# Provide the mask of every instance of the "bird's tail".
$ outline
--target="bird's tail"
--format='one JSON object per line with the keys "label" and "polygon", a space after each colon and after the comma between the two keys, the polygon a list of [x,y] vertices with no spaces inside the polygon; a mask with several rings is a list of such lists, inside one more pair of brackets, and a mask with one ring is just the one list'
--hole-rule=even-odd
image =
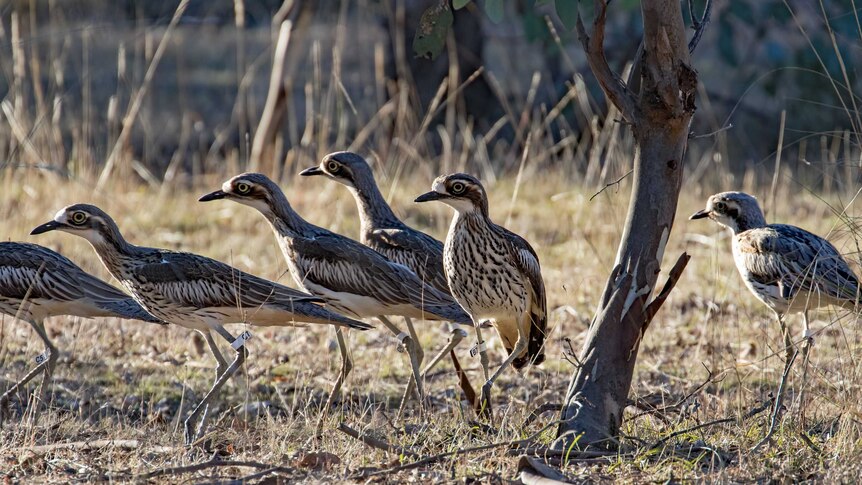
{"label": "bird's tail", "polygon": [[167,325],[167,323],[152,315],[143,308],[132,298],[121,299],[99,302],[99,306],[105,310],[110,312],[121,318],[138,320],[163,325]]}
{"label": "bird's tail", "polygon": [[297,307],[292,310],[299,314],[304,314],[310,323],[318,323],[329,324],[363,331],[373,329],[372,325],[358,320],[346,317],[314,302],[310,307],[301,308]]}

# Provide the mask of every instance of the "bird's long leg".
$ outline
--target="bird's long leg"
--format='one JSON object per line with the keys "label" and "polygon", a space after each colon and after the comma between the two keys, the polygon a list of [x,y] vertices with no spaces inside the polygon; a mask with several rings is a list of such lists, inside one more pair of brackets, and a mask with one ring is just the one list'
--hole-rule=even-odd
{"label": "bird's long leg", "polygon": [[[205,430],[206,426],[206,421],[201,419],[197,427],[197,430],[193,432],[194,423],[198,421],[203,411],[217,394],[231,376],[238,370],[245,360],[247,353],[243,345],[237,349],[235,359],[221,375],[217,379],[210,390],[187,418],[185,422],[185,432],[186,444],[188,445],[201,436]],[[227,342],[233,343],[236,339],[222,326],[218,324],[213,324],[213,329],[217,331]]]}
{"label": "bird's long leg", "polygon": [[[423,381],[429,372],[438,365],[441,360],[451,353],[454,348],[468,335],[463,329],[453,326],[447,343],[431,360],[422,370],[421,374]],[[403,410],[408,396],[412,393],[415,383],[415,379],[411,376],[410,380],[403,396],[399,410],[399,417]],[[424,356],[420,353],[420,362]],[[452,359],[457,359],[452,353]]]}
{"label": "bird's long leg", "polygon": [[[217,382],[218,378],[227,370],[228,364],[218,347],[214,339],[213,339],[211,331],[205,331],[199,330],[198,332],[201,334],[207,343],[212,355],[217,362],[216,374],[213,383]],[[209,405],[207,404],[201,414],[200,419],[202,422],[207,420],[209,415]]]}
{"label": "bird's long leg", "polygon": [[[48,358],[44,360],[31,370],[21,379],[8,389],[0,398],[0,411],[4,409],[11,397],[16,394],[21,387],[25,385],[40,373],[45,373],[40,387],[43,387],[49,383],[57,357],[57,349],[53,346],[44,329],[42,321],[28,321],[43,341],[49,354]],[[41,404],[41,400],[36,405]],[[1,411],[0,415],[4,414]]]}
{"label": "bird's long leg", "polygon": [[[528,338],[523,320],[518,325],[518,337],[512,350],[496,371],[484,384],[481,391],[481,399],[482,405],[487,407],[488,411],[488,416],[492,418],[491,397],[491,389],[498,378],[527,347]],[[529,322],[529,315],[526,315],[527,322]]]}
{"label": "bird's long leg", "polygon": [[315,436],[320,436],[322,429],[324,418],[337,398],[343,383],[353,368],[353,364],[350,356],[348,347],[341,326],[332,326],[334,327],[339,348],[342,359],[342,367],[338,377],[335,382],[330,392],[325,405],[318,419]]}
{"label": "bird's long leg", "polygon": [[[412,370],[412,376],[408,381],[407,389],[410,389],[411,384],[410,380],[417,380],[420,376],[420,372],[419,368],[420,364],[417,360],[418,356],[415,350],[416,344],[412,336],[409,335],[403,338],[404,344],[407,349],[410,358]],[[392,332],[399,337],[402,333],[398,327],[396,326],[384,316],[378,316],[378,319]],[[420,406],[422,405],[422,401],[420,398]]]}
{"label": "bird's long leg", "polygon": [[424,360],[424,350],[422,349],[418,334],[417,334],[410,318],[405,316],[404,318],[412,343],[412,347],[413,355],[411,355],[411,365],[413,368],[413,374],[416,382],[420,403],[424,403],[424,382],[422,378],[424,374],[419,371]]}
{"label": "bird's long leg", "polygon": [[42,406],[46,401],[47,390],[51,383],[53,374],[59,355],[58,351],[53,345],[47,335],[44,325],[44,321],[38,321],[33,326],[45,344],[48,355],[42,379],[39,385],[35,403],[33,406],[32,417],[32,425],[36,425],[41,412]]}
{"label": "bird's long leg", "polygon": [[463,340],[468,335],[463,329],[453,326],[447,343],[431,360],[422,371],[422,376],[425,376]]}
{"label": "bird's long leg", "polygon": [[407,326],[410,339],[406,344],[410,356],[412,373],[404,392],[399,406],[398,417],[402,416],[410,395],[415,391],[420,404],[420,409],[424,409],[425,398],[424,389],[424,374],[419,371],[421,364],[424,359],[424,352],[419,342],[419,338],[413,326],[410,318],[405,316],[404,318]]}
{"label": "bird's long leg", "polygon": [[480,360],[483,372],[483,377],[486,382],[489,378],[489,361],[486,350],[485,346],[485,342],[482,336],[480,325],[480,322],[474,320],[474,329],[476,334],[477,340],[477,345],[479,350]]}
{"label": "bird's long leg", "polygon": [[805,388],[807,384],[807,377],[809,361],[809,356],[810,350],[814,343],[814,339],[811,333],[809,320],[807,311],[803,311],[802,313],[804,328],[804,342],[801,349],[803,358],[803,368],[802,383],[800,387],[799,397],[798,397],[800,421],[804,424],[805,418],[804,413],[805,409],[804,396]]}
{"label": "bird's long leg", "polygon": [[770,420],[770,425],[767,434],[750,450],[755,451],[770,440],[776,429],[780,417],[785,389],[793,363],[797,357],[798,351],[793,344],[791,336],[782,315],[777,316],[783,335],[785,347],[785,364],[778,390],[775,397],[773,411]]}

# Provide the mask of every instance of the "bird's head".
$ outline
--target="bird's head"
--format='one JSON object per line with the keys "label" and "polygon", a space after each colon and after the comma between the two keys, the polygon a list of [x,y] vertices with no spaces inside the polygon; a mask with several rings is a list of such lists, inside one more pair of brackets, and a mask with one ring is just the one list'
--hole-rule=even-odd
{"label": "bird's head", "polygon": [[30,235],[36,235],[57,230],[67,232],[85,238],[94,245],[101,245],[120,235],[115,222],[107,213],[95,206],[87,204],[74,204],[66,207],[57,212],[53,219],[33,229]]}
{"label": "bird's head", "polygon": [[480,181],[476,178],[470,175],[462,173],[443,175],[435,179],[432,185],[432,191],[423,194],[416,198],[414,202],[440,201],[454,208],[458,213],[465,214],[475,212],[480,212],[486,216],[488,215],[488,204],[486,192]]}
{"label": "bird's head", "polygon": [[263,174],[249,172],[232,177],[223,183],[221,189],[200,197],[198,201],[205,202],[222,199],[231,200],[254,208],[265,214],[273,213],[275,194],[280,192],[280,188],[273,181]]}
{"label": "bird's head", "polygon": [[710,196],[707,201],[706,208],[690,216],[689,220],[708,218],[736,233],[759,226],[765,225],[765,220],[756,198],[743,192],[724,192]]}
{"label": "bird's head", "polygon": [[352,188],[360,187],[369,177],[373,178],[370,166],[364,158],[357,154],[352,152],[343,151],[329,154],[325,156],[317,166],[311,167],[300,172],[300,176],[316,176],[321,175]]}

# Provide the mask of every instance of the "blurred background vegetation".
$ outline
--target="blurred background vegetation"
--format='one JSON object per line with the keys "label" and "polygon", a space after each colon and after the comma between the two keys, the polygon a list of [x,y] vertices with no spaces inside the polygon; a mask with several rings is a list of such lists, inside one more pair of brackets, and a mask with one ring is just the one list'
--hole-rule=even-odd
{"label": "blurred background vegetation", "polygon": [[[492,177],[518,169],[526,147],[531,170],[551,166],[574,180],[600,185],[628,172],[632,146],[614,113],[608,113],[573,31],[565,28],[551,2],[474,0],[454,13],[453,28],[442,54],[433,60],[415,57],[412,44],[421,14],[439,0],[296,1],[285,85],[288,106],[272,170],[284,175],[333,149],[355,148],[388,167],[421,162],[430,172],[461,167]],[[784,173],[810,188],[854,190],[860,179],[860,78],[856,65],[862,51],[859,11],[853,1],[723,0],[716,2],[711,22],[693,60],[701,82],[687,177],[727,186],[771,181],[777,149],[782,139]],[[0,5],[0,87],[3,103],[0,118],[0,164],[12,167],[37,167],[68,175],[97,174],[113,146],[130,103],[142,82],[178,2],[172,0],[7,0]],[[156,185],[204,172],[243,169],[266,96],[281,0],[192,0],[172,35],[142,105],[128,146],[123,147],[123,172]],[[611,4],[606,45],[610,64],[621,72],[637,52],[641,31],[639,1],[619,0]],[[579,7],[591,19],[590,1]]]}

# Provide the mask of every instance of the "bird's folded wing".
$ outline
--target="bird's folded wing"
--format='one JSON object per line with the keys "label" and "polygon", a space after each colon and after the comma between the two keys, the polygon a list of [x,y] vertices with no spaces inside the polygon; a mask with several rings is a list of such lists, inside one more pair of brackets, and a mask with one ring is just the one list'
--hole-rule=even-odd
{"label": "bird's folded wing", "polygon": [[425,278],[427,283],[442,291],[448,292],[448,285],[443,268],[443,244],[430,236],[418,231],[407,229],[394,229],[388,228],[371,230],[367,235],[372,247],[386,248],[387,250],[382,253],[394,261],[407,265],[411,269],[425,268],[424,274],[418,276]]}
{"label": "bird's folded wing", "polygon": [[140,279],[156,286],[161,293],[179,304],[195,308],[218,307],[237,307],[251,310],[266,304],[287,307],[296,302],[320,302],[319,299],[296,290],[252,275],[212,259],[201,256],[184,253],[162,252],[161,261],[138,266],[135,273]]}
{"label": "bird's folded wing", "polygon": [[530,283],[534,299],[533,306],[538,309],[541,316],[541,322],[536,322],[544,333],[547,322],[546,296],[544,284],[538,257],[535,251],[527,241],[518,235],[501,227],[501,228],[508,242],[512,257],[522,275],[526,277]]}
{"label": "bird's folded wing", "polygon": [[767,228],[751,230],[739,235],[737,242],[741,262],[756,281],[766,284],[778,283],[790,297],[800,290],[818,292],[836,298],[854,301],[858,298],[858,280],[842,256],[833,245],[826,240],[794,226],[773,225]]}
{"label": "bird's folded wing", "polygon": [[342,292],[372,297],[386,304],[393,305],[403,304],[448,305],[454,303],[448,296],[422,283],[412,271],[405,266],[393,262],[371,249],[351,240],[330,235],[319,235],[314,238],[296,238],[292,241],[301,278],[335,292]]}

